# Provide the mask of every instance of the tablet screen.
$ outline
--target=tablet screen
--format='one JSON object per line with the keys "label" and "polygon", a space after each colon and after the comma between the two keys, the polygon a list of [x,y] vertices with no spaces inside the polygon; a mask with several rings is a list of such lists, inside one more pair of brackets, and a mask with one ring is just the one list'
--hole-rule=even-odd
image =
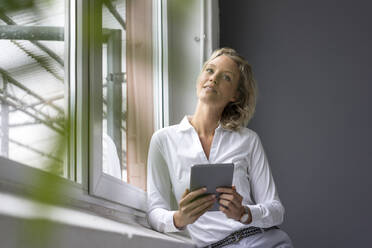
{"label": "tablet screen", "polygon": [[[218,198],[219,193],[216,192],[216,188],[221,187],[231,187],[233,178],[234,164],[232,163],[228,163],[224,164],[198,164],[191,167],[190,186],[190,190],[193,191],[203,187],[207,188],[206,194],[216,194],[217,198]],[[219,211],[219,206],[218,201],[216,201],[213,206],[209,211]]]}

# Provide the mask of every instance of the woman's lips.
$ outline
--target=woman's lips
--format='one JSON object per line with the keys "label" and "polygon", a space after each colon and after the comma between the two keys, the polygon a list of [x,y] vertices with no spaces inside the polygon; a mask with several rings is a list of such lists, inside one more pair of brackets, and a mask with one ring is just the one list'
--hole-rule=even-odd
{"label": "woman's lips", "polygon": [[211,91],[216,92],[215,88],[211,86],[204,86],[203,88],[207,91]]}

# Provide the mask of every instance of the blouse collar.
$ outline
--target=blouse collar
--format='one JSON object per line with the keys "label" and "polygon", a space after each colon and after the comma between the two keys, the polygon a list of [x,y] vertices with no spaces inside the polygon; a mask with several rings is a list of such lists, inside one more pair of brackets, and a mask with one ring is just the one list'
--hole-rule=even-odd
{"label": "blouse collar", "polygon": [[[181,132],[185,131],[192,130],[194,127],[191,125],[190,120],[192,116],[187,116],[188,115],[184,116],[184,117],[180,123],[178,127],[178,131]],[[216,131],[224,129],[220,123],[219,123],[218,127],[214,130]]]}

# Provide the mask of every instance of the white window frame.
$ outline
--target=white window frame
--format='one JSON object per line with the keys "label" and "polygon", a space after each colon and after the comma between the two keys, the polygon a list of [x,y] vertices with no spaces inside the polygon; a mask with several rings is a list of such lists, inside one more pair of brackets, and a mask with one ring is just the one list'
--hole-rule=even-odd
{"label": "white window frame", "polygon": [[[102,56],[101,41],[98,39],[94,40],[93,37],[99,37],[99,33],[101,29],[101,7],[99,1],[94,1],[91,7],[91,13],[95,13],[90,18],[90,22],[91,26],[90,31],[91,38],[90,39],[90,51],[89,62],[90,66],[89,71],[91,72],[89,86],[89,101],[90,107],[84,105],[85,113],[90,113],[88,123],[90,123],[89,134],[89,159],[90,163],[89,176],[89,193],[95,196],[110,200],[141,211],[146,211],[146,191],[104,173],[102,166],[102,89],[101,85],[102,73]],[[153,0],[153,40],[154,84],[154,102],[155,130],[164,126],[164,116],[167,116],[164,106],[164,90],[162,66],[163,53],[162,48],[164,44],[161,38],[161,25],[159,30],[155,30],[162,21],[162,9],[160,1]]]}
{"label": "white window frame", "polygon": [[155,130],[158,130],[164,127],[169,126],[169,109],[168,70],[168,41],[167,4],[167,0],[153,0],[153,41],[154,51],[153,55],[154,75],[154,102]]}

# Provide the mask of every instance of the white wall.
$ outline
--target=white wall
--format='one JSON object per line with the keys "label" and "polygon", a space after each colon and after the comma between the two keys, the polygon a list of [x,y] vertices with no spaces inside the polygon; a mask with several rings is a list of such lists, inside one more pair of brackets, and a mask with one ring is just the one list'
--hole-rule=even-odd
{"label": "white wall", "polygon": [[201,40],[196,41],[197,36],[200,40],[201,24],[200,0],[173,0],[168,2],[168,42],[169,48],[168,52],[169,56],[168,58],[169,96],[169,125],[178,124],[185,114],[192,114],[196,105],[196,79],[200,70],[200,48]]}

